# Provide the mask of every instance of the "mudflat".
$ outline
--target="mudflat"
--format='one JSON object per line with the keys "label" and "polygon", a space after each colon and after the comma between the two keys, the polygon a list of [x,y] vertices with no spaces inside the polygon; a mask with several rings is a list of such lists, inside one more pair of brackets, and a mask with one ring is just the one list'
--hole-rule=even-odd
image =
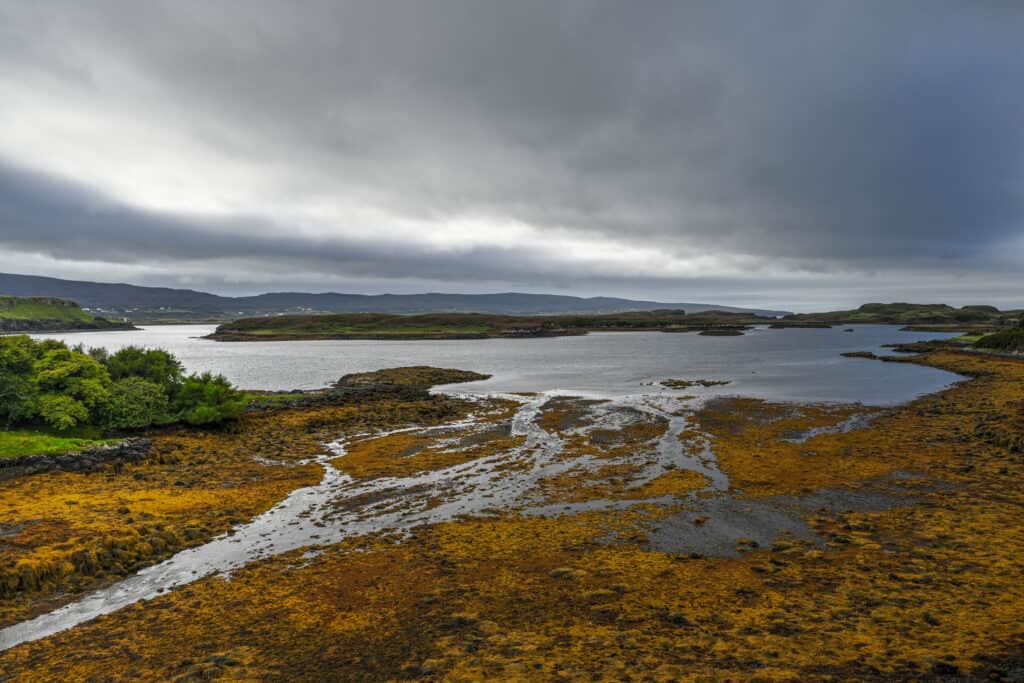
{"label": "mudflat", "polygon": [[909,360],[972,378],[899,407],[777,403],[734,397],[701,402],[681,396],[588,401],[537,395],[468,399],[412,394],[362,396],[358,403],[288,407],[248,414],[227,430],[153,433],[153,456],[115,471],[42,474],[3,484],[5,575],[2,619],[10,626],[173,555],[177,548],[215,543],[214,536],[239,525],[240,543],[250,543],[244,524],[299,487],[322,486],[325,468],[338,474],[293,529],[309,534],[303,547],[266,549],[230,572],[187,582],[81,625],[0,653],[0,667],[12,680],[263,679],[707,679],[711,674],[741,679],[868,680],[956,675],[997,678],[1018,674],[1023,640],[1020,512],[1024,499],[1024,360],[937,349]]}

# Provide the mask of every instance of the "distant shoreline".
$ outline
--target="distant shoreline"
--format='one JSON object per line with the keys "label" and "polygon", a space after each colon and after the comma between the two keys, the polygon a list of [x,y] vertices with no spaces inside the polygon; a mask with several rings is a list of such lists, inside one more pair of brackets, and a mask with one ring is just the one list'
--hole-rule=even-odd
{"label": "distant shoreline", "polygon": [[[0,321],[0,336],[20,335],[26,334],[95,332],[132,331],[141,329],[131,323],[113,323],[107,320],[108,324],[86,324],[69,327],[63,325],[57,326],[49,326],[44,323],[48,321]],[[1,323],[17,322],[19,325],[6,325]]]}
{"label": "distant shoreline", "polygon": [[896,325],[917,331],[954,332],[981,335],[1019,325],[1024,311],[1002,311],[988,306],[972,306],[955,309],[946,305],[892,304],[866,304],[855,310],[790,315],[780,318],[725,311],[705,311],[690,313],[680,310],[660,310],[591,315],[541,315],[521,316],[474,313],[432,313],[412,315],[367,313],[286,315],[243,318],[219,325],[214,332],[205,338],[218,341],[400,340],[484,339],[489,338],[536,338],[580,335],[595,331],[618,332],[631,331],[694,332],[709,336],[738,336],[755,327],[820,329],[839,325],[874,324]]}
{"label": "distant shoreline", "polygon": [[218,326],[215,332],[205,338],[221,341],[366,340],[424,340],[514,338],[541,338],[582,335],[594,331],[620,332],[627,331],[705,332],[723,334],[741,334],[753,324],[769,323],[770,319],[740,314],[722,313],[688,315],[681,311],[652,311],[588,316],[514,316],[458,313],[426,314],[419,315],[355,314],[276,316],[242,319]]}

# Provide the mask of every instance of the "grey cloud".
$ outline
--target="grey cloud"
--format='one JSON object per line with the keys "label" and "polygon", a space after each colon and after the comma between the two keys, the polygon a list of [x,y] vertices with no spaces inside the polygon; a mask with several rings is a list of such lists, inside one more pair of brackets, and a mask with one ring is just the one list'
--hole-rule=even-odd
{"label": "grey cloud", "polygon": [[[758,279],[715,276],[665,279],[641,275],[602,273],[554,260],[544,250],[479,248],[463,253],[429,253],[408,249],[408,245],[338,239],[313,242],[274,236],[257,218],[225,220],[188,218],[132,208],[103,197],[83,186],[32,173],[0,161],[0,256],[5,252],[39,254],[61,261],[131,265],[142,262],[157,268],[132,280],[138,284],[186,286],[246,294],[278,289],[321,291],[414,292],[437,286],[451,290],[488,283],[494,288],[533,291],[565,290],[591,296],[610,291],[637,297],[657,295],[667,300],[684,296],[727,304],[770,305],[781,300],[797,310],[817,310],[827,305],[854,306],[865,300],[886,300],[893,291],[916,300],[931,300],[943,286],[954,288],[943,295],[953,303],[989,302],[1009,306],[1020,305],[1015,292],[1005,292],[1005,271],[957,282],[955,273],[943,272],[938,278],[919,272],[908,280],[906,272],[896,279],[837,273],[819,273],[810,281],[793,275],[772,278],[770,285]],[[110,280],[103,265],[94,270],[76,271],[76,275]]]}
{"label": "grey cloud", "polygon": [[[978,272],[1024,267],[1020,252],[1005,248],[1024,233],[1024,91],[1018,84],[1024,69],[1024,9],[1010,2],[716,2],[712,3],[508,2],[285,3],[255,0],[243,3],[9,3],[0,22],[22,47],[0,48],[0,74],[45,69],[89,87],[89,69],[77,60],[93,52],[130,65],[173,96],[182,128],[235,158],[290,171],[277,190],[296,204],[338,194],[361,196],[399,215],[417,218],[492,217],[655,246],[671,254],[741,254],[837,278],[854,269],[915,273],[952,267]],[[512,249],[482,248],[462,257],[403,251],[400,245],[335,240],[322,243],[259,236],[236,240],[258,216],[196,225],[171,216],[144,215],[125,207],[79,225],[80,240],[55,227],[74,218],[75,208],[34,208],[31,232],[0,224],[1,235],[66,258],[107,234],[112,259],[156,253],[177,258],[281,259],[317,271],[391,277],[405,273],[469,283],[491,279],[564,284],[606,278],[567,270],[539,243]],[[135,92],[110,107],[132,107]]]}
{"label": "grey cloud", "polygon": [[223,219],[180,216],[134,208],[97,194],[83,186],[0,163],[0,246],[10,250],[44,254],[58,260],[105,261],[130,265],[139,261],[162,263],[173,269],[175,263],[209,261],[215,269],[217,261],[231,261],[295,272],[305,278],[343,273],[351,277],[370,277],[395,280],[416,279],[443,282],[503,281],[512,282],[533,278],[559,286],[587,274],[554,259],[540,249],[481,247],[459,251],[430,251],[403,242],[345,238],[295,239],[284,226],[271,226],[259,217]]}

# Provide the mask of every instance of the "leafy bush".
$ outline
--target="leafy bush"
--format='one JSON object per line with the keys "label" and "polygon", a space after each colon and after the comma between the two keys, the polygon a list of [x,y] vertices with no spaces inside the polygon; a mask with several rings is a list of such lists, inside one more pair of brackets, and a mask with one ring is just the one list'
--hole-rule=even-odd
{"label": "leafy bush", "polygon": [[110,427],[125,429],[138,429],[154,424],[166,423],[171,421],[169,409],[169,398],[165,389],[158,384],[142,377],[129,376],[115,382],[110,389],[110,396],[103,408],[102,417],[105,424]]}
{"label": "leafy bush", "polygon": [[208,424],[236,417],[241,413],[245,405],[245,399],[242,393],[235,389],[225,377],[207,372],[200,375],[194,374],[186,378],[176,394],[173,406],[178,416],[187,423],[195,425]]}
{"label": "leafy bush", "polygon": [[63,344],[44,343],[38,345],[30,379],[39,391],[33,411],[27,411],[25,417],[33,416],[33,412],[50,426],[63,430],[88,421],[109,397],[110,377],[104,366],[91,356],[69,349]]}
{"label": "leafy bush", "polygon": [[131,346],[122,349],[109,356],[106,364],[111,377],[115,381],[130,377],[143,378],[168,390],[172,389],[182,382],[183,369],[181,363],[172,355],[164,350],[156,349],[144,349],[137,347]]}
{"label": "leafy bush", "polygon": [[91,356],[63,347],[46,350],[35,363],[36,380],[41,391],[70,397],[80,402],[88,409],[96,408],[109,397],[110,376],[104,366]]}
{"label": "leafy bush", "polygon": [[37,413],[38,388],[34,378],[34,343],[27,335],[26,336],[0,337],[0,417],[7,425],[32,418]]}
{"label": "leafy bush", "polygon": [[184,377],[181,362],[165,351],[128,347],[110,355],[102,349],[70,348],[62,342],[51,340],[37,342],[26,336],[0,337],[0,418],[7,426],[42,422],[61,431],[80,425],[89,424],[124,429],[133,429],[180,420],[193,424],[208,424],[238,416],[244,407],[244,397],[223,376],[207,374]]}
{"label": "leafy bush", "polygon": [[88,408],[81,402],[69,396],[51,393],[40,396],[37,403],[38,415],[49,425],[58,430],[67,430],[81,423],[87,422],[90,416]]}

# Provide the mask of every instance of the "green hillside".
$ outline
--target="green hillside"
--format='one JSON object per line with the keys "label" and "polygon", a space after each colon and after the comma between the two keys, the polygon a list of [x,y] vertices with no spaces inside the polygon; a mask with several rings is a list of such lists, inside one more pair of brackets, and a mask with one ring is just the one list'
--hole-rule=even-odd
{"label": "green hillside", "polygon": [[130,325],[111,322],[103,318],[95,317],[84,311],[76,303],[63,299],[44,297],[17,297],[0,295],[0,332],[22,332],[101,329],[131,329]]}
{"label": "green hillside", "polygon": [[1024,328],[1014,327],[983,336],[974,343],[975,347],[983,349],[1003,352],[1024,353]]}
{"label": "green hillside", "polygon": [[92,321],[94,317],[83,311],[73,302],[53,298],[0,296],[0,319],[9,320],[58,320],[71,323],[80,322]]}
{"label": "green hillside", "polygon": [[986,328],[1013,324],[1020,317],[1021,311],[1001,311],[993,306],[981,305],[972,305],[956,308],[945,304],[869,303],[852,310],[788,315],[783,318],[783,323],[865,324],[895,324],[954,329],[977,327]]}

